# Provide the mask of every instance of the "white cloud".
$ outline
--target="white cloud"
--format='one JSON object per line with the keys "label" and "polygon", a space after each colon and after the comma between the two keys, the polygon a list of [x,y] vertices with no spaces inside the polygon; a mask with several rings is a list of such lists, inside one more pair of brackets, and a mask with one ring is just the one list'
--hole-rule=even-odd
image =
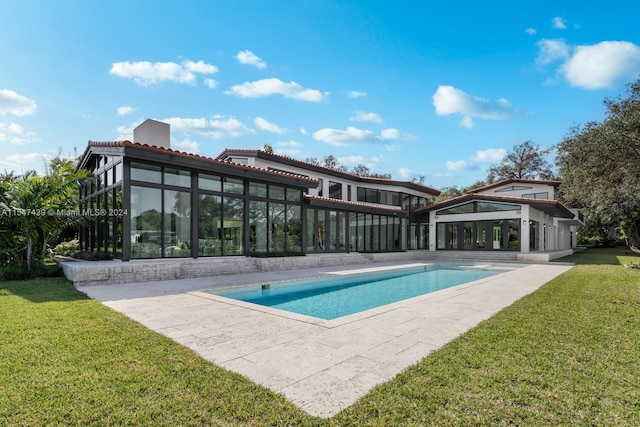
{"label": "white cloud", "polygon": [[122,106],[117,108],[117,115],[120,116],[126,115],[134,111],[136,109],[130,106]]}
{"label": "white cloud", "polygon": [[239,51],[236,58],[240,63],[254,66],[259,69],[265,69],[267,66],[265,62],[259,57],[249,50],[245,50],[243,51]]}
{"label": "white cloud", "polygon": [[347,92],[347,96],[350,98],[358,98],[365,97],[367,96],[367,92],[361,91],[352,91],[354,90]]}
{"label": "white cloud", "polygon": [[0,123],[0,144],[5,143],[9,143],[15,145],[23,145],[34,142],[38,142],[39,139],[34,132],[25,132],[24,128],[20,125],[16,123],[12,123],[8,124]]}
{"label": "white cloud", "polygon": [[566,29],[566,21],[564,18],[560,17],[554,17],[552,20],[552,27],[555,29]]}
{"label": "white cloud", "polygon": [[225,91],[225,94],[238,96],[244,98],[255,98],[266,97],[278,94],[284,97],[302,101],[316,102],[320,102],[328,98],[328,92],[322,93],[315,89],[306,89],[299,84],[293,81],[286,83],[276,78],[270,78],[251,82],[246,82],[242,84],[232,86],[229,90]]}
{"label": "white cloud", "polygon": [[544,39],[537,42],[536,45],[539,50],[538,55],[535,60],[536,64],[541,65],[549,64],[558,60],[562,60],[569,57],[570,53],[570,47],[564,40],[554,39]]}
{"label": "white cloud", "polygon": [[414,138],[411,134],[403,133],[395,128],[389,128],[382,130],[379,138],[383,140],[410,140]]}
{"label": "white cloud", "polygon": [[9,114],[20,117],[30,115],[34,113],[37,107],[37,105],[35,101],[19,94],[12,90],[6,89],[2,89],[0,92],[0,115],[5,115]]}
{"label": "white cloud", "polygon": [[211,89],[215,89],[218,85],[218,82],[214,79],[206,78],[208,79],[204,79],[203,83],[208,87]]}
{"label": "white cloud", "polygon": [[265,119],[261,117],[257,117],[254,119],[254,123],[259,129],[273,133],[282,134],[287,132],[287,129],[279,127],[276,123],[270,122]]}
{"label": "white cloud", "polygon": [[461,161],[447,161],[446,164],[447,169],[453,171],[466,171],[477,170],[478,168],[477,166],[472,163],[468,162],[464,160],[459,160]]}
{"label": "white cloud", "polygon": [[279,141],[274,144],[274,153],[279,155],[286,156],[294,158],[301,157],[301,150],[302,144],[296,141],[291,140],[289,141]]}
{"label": "white cloud", "polygon": [[470,116],[463,116],[463,117],[459,123],[460,127],[468,128],[472,128],[474,127],[474,123],[472,117]]}
{"label": "white cloud", "polygon": [[363,156],[359,155],[352,155],[350,156],[339,157],[338,160],[340,163],[348,167],[356,166],[362,164],[371,170],[378,168],[384,161],[384,156],[375,156],[367,158]]}
{"label": "white cloud", "polygon": [[459,89],[449,86],[444,86],[440,85],[433,96],[433,104],[436,110],[436,114],[442,116],[454,114],[462,114],[463,117],[460,125],[464,127],[473,127],[473,118],[477,118],[497,120],[503,120],[520,114],[520,111],[512,106],[506,99],[500,99],[493,101],[479,97],[470,95]]}
{"label": "white cloud", "polygon": [[31,170],[35,170],[42,173],[45,170],[45,166],[49,164],[53,156],[48,154],[31,152],[25,154],[19,153],[7,156],[6,159],[9,166],[13,167],[13,170],[24,172]]}
{"label": "white cloud", "polygon": [[353,127],[347,127],[347,130],[341,130],[329,128],[323,128],[313,133],[312,137],[318,141],[327,143],[336,146],[345,146],[363,144],[371,142],[375,140],[375,136],[373,132],[369,130],[364,130]]}
{"label": "white cloud", "polygon": [[365,122],[378,123],[380,124],[384,122],[383,118],[380,114],[371,112],[367,113],[368,112],[357,111],[355,115],[349,119],[352,121]]}
{"label": "white cloud", "polygon": [[185,118],[175,117],[159,120],[170,124],[172,131],[179,132],[190,132],[216,139],[239,137],[247,135],[255,134],[255,130],[248,127],[234,117],[225,117],[220,115],[216,115],[210,118]]}
{"label": "white cloud", "polygon": [[565,63],[560,66],[559,71],[572,86],[588,89],[597,89],[611,87],[617,81],[624,78],[628,79],[636,77],[640,72],[640,47],[630,42],[622,41],[605,41],[596,44],[576,47],[572,55]]}
{"label": "white cloud", "polygon": [[401,132],[397,129],[391,128],[382,130],[380,135],[376,135],[371,131],[348,126],[345,130],[329,128],[324,128],[314,132],[312,136],[315,140],[327,143],[331,145],[340,146],[345,146],[366,144],[381,141],[399,139],[407,140],[414,139],[412,135],[406,134]]}
{"label": "white cloud", "polygon": [[410,179],[412,175],[413,177],[413,172],[411,169],[402,167],[404,168],[399,168],[398,171],[399,176],[403,179]]}
{"label": "white cloud", "polygon": [[534,28],[528,28],[524,31],[528,34],[531,35],[535,35],[537,32],[538,31]]}
{"label": "white cloud", "polygon": [[126,61],[113,63],[111,68],[110,73],[120,77],[133,79],[136,83],[142,86],[148,86],[156,84],[163,81],[167,81],[185,84],[195,84],[196,80],[196,74],[212,74],[218,72],[218,68],[202,61],[195,62],[187,60],[179,64],[174,62],[159,62],[153,63],[146,61],[140,61],[134,62]]}
{"label": "white cloud", "polygon": [[187,61],[183,62],[184,67],[190,71],[201,74],[213,74],[219,71],[218,67],[214,66],[215,65],[208,64],[201,60],[197,62],[187,60]]}
{"label": "white cloud", "polygon": [[181,151],[192,153],[198,153],[199,151],[198,143],[188,138],[181,141],[171,140],[171,148]]}
{"label": "white cloud", "polygon": [[507,154],[507,150],[500,148],[498,149],[489,149],[481,151],[477,151],[473,159],[474,161],[487,162],[500,162]]}

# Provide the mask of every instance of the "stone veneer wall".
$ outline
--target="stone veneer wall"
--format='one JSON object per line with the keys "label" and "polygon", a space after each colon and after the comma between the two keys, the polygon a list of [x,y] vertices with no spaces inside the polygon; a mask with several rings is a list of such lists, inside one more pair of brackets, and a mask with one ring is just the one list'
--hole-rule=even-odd
{"label": "stone veneer wall", "polygon": [[141,282],[191,278],[268,271],[274,271],[362,264],[420,260],[476,261],[495,262],[547,262],[553,259],[572,254],[572,250],[553,252],[537,252],[525,254],[513,252],[442,251],[415,250],[415,251],[383,253],[344,253],[312,254],[304,256],[263,258],[243,257],[218,257],[193,259],[189,258],[121,261],[69,261],[61,263],[65,276],[76,286]]}

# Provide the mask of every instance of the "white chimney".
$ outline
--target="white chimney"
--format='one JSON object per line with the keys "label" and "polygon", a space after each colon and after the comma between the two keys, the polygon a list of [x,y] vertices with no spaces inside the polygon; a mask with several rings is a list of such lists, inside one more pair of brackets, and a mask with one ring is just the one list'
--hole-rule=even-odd
{"label": "white chimney", "polygon": [[170,148],[170,124],[148,119],[134,129],[134,142],[144,144],[153,145],[165,148]]}

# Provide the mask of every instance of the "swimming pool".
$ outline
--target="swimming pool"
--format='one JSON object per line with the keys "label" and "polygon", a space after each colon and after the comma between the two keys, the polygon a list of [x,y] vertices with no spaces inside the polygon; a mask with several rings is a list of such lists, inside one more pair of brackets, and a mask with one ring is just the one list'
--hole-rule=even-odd
{"label": "swimming pool", "polygon": [[421,265],[415,267],[394,269],[372,272],[350,274],[346,271],[339,275],[295,281],[261,284],[247,288],[209,291],[213,294],[233,299],[328,320],[334,319],[443,289],[482,279],[511,270],[514,268],[489,265]]}

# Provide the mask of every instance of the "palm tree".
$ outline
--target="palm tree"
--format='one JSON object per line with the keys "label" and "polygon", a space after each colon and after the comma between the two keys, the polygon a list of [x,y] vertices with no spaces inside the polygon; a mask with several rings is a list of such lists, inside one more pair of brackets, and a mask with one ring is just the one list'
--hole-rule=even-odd
{"label": "palm tree", "polygon": [[42,243],[41,255],[45,254],[48,241],[66,227],[82,220],[79,216],[69,216],[60,213],[77,207],[77,186],[81,179],[85,179],[89,176],[86,171],[76,171],[65,161],[52,162],[48,175],[40,177],[33,171],[29,171],[22,176],[14,179],[6,179],[2,195],[0,199],[0,210],[10,213],[4,220],[20,239],[24,246],[27,269],[31,271],[32,265],[34,244]]}

